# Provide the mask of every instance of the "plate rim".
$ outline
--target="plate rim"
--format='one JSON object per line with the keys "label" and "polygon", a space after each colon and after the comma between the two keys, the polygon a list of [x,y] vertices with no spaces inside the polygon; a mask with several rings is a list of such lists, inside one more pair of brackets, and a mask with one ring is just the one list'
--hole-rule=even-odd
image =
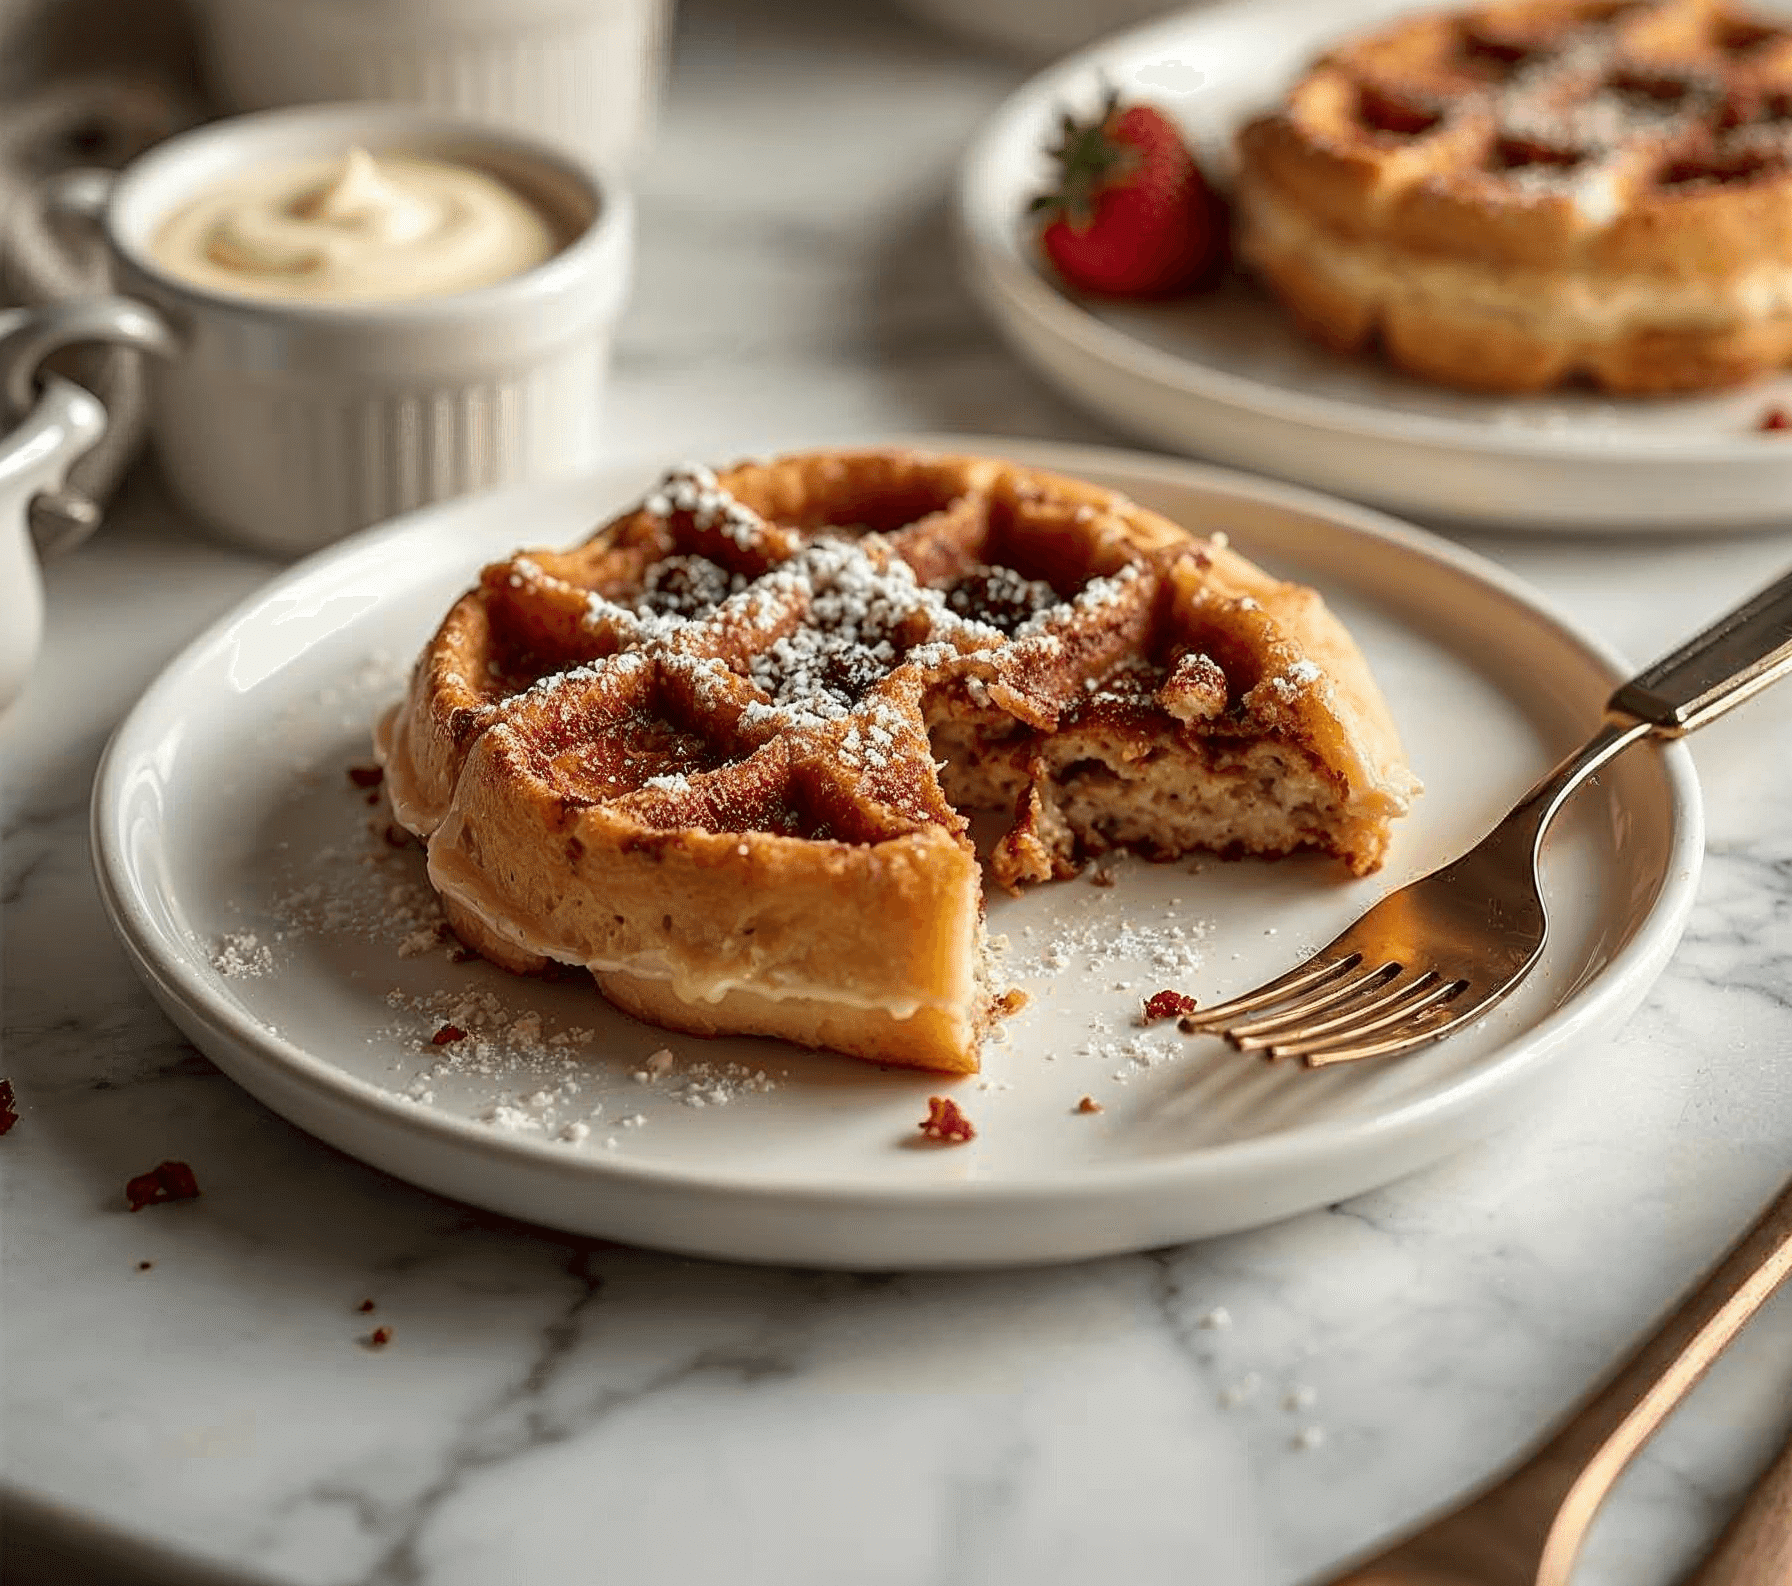
{"label": "plate rim", "polygon": [[[1004,98],[976,129],[956,167],[952,206],[961,257],[970,267],[974,285],[995,294],[1079,351],[1148,384],[1264,419],[1344,437],[1425,448],[1441,453],[1470,452],[1482,460],[1567,463],[1650,468],[1751,463],[1770,468],[1783,460],[1792,488],[1792,448],[1776,457],[1772,439],[1749,431],[1676,442],[1672,436],[1590,440],[1571,431],[1498,430],[1475,420],[1386,409],[1255,380],[1154,346],[1110,325],[1043,278],[1029,262],[1013,218],[980,201],[997,181],[996,151],[1016,122],[1031,114],[1038,100],[1080,77],[1093,81],[1101,61],[1129,55],[1246,17],[1268,31],[1279,14],[1312,10],[1316,0],[1221,0],[1214,5],[1183,11],[1116,32],[1042,68]],[[1422,9],[1426,0],[1409,0],[1414,9]]]}
{"label": "plate rim", "polygon": [[[1214,1174],[1261,1172],[1337,1151],[1358,1151],[1468,1111],[1545,1065],[1554,1053],[1659,973],[1677,944],[1696,894],[1705,845],[1702,798],[1690,752],[1682,741],[1656,742],[1666,782],[1667,841],[1657,894],[1631,936],[1607,964],[1522,1034],[1443,1090],[1356,1118],[1327,1121],[1153,1157],[1078,1167],[1074,1172],[945,1182],[733,1175],[625,1156],[598,1156],[419,1106],[393,1091],[344,1071],[255,1019],[214,986],[191,957],[161,947],[164,937],[133,890],[121,816],[126,767],[142,754],[133,743],[242,623],[297,587],[378,556],[395,541],[440,534],[442,518],[478,519],[554,491],[607,490],[628,475],[650,474],[664,462],[622,458],[575,478],[489,492],[409,512],[302,558],[237,602],[166,662],[108,739],[93,783],[89,824],[93,868],[105,914],[140,977],[242,1056],[308,1088],[319,1101],[373,1113],[377,1122],[425,1140],[446,1134],[454,1144],[516,1166],[582,1183],[610,1183],[783,1202],[919,1209],[1030,1204],[1062,1197],[1093,1202],[1154,1186],[1186,1193]],[[1116,448],[967,435],[887,436],[882,444],[1009,453],[1048,467],[1124,470],[1308,514],[1472,578],[1544,623],[1616,681],[1629,674],[1627,664],[1607,644],[1580,629],[1523,580],[1461,546],[1384,513],[1308,489],[1188,460]]]}

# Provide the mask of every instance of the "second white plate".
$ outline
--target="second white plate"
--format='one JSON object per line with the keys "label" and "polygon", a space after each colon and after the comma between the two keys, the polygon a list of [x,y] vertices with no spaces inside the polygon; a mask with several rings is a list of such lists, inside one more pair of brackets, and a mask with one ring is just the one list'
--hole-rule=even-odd
{"label": "second white plate", "polygon": [[[419,850],[385,843],[383,814],[346,773],[367,760],[369,722],[401,686],[403,667],[480,564],[523,543],[570,543],[649,484],[645,469],[434,508],[315,556],[274,581],[173,661],[116,734],[96,784],[93,841],[102,894],[123,942],[170,1016],[242,1086],[305,1129],[401,1177],[474,1203],[570,1230],[695,1253],[816,1265],[882,1268],[1065,1260],[1250,1227],[1384,1183],[1481,1135],[1512,1115],[1557,1063],[1629,1012],[1667,959],[1689,908],[1701,853],[1700,804],[1684,747],[1634,749],[1579,797],[1550,841],[1547,878],[1554,930],[1543,967],[1481,1026],[1405,1060],[1308,1073],[1134,1022],[1143,997],[1169,985],[1212,1001],[1282,970],[1386,891],[1462,850],[1594,723],[1620,668],[1499,570],[1438,540],[1345,504],[1175,461],[1095,450],[959,440],[960,448],[1004,451],[1113,485],[1193,526],[1227,528],[1247,554],[1323,590],[1365,646],[1427,788],[1381,876],[1353,883],[1332,862],[1122,864],[1111,889],[1076,880],[989,902],[991,931],[1008,939],[1007,971],[1032,997],[975,1079],[953,1082],[758,1040],[701,1041],[644,1026],[610,1009],[582,976],[547,985],[454,957],[437,938]],[[916,1130],[929,1094],[951,1090],[980,1131],[969,1146],[930,1147]],[[445,1023],[468,1035],[435,1046]]]}
{"label": "second white plate", "polygon": [[1413,513],[1496,527],[1679,531],[1783,525],[1792,519],[1792,434],[1755,429],[1768,406],[1792,406],[1792,377],[1711,398],[1618,401],[1582,391],[1525,399],[1468,396],[1413,381],[1372,360],[1332,355],[1301,338],[1269,299],[1241,281],[1210,295],[1162,304],[1105,304],[1065,294],[1040,267],[1023,212],[1050,175],[1045,150],[1062,106],[1088,110],[1107,81],[1129,98],[1156,102],[1179,119],[1211,171],[1229,172],[1231,134],[1244,118],[1275,101],[1311,58],[1340,37],[1435,0],[1234,0],[1124,34],[1059,63],[1018,90],[975,138],[962,165],[958,205],[963,262],[970,281],[1017,350],[1055,384],[1105,420],[1158,444]]}

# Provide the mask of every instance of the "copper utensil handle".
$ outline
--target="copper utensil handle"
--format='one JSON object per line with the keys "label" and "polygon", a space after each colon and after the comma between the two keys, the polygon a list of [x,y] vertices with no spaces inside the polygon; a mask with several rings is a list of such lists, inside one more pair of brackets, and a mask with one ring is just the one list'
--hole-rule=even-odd
{"label": "copper utensil handle", "polygon": [[1792,1581],[1792,1441],[1788,1442],[1769,1470],[1749,1493],[1707,1557],[1684,1582],[1682,1586],[1781,1586]]}
{"label": "copper utensil handle", "polygon": [[1701,726],[1792,671],[1792,575],[1791,571],[1619,688],[1610,699],[1610,709],[1650,723],[1666,735],[1677,736]]}
{"label": "copper utensil handle", "polygon": [[1539,1481],[1547,1488],[1561,1483],[1562,1498],[1544,1546],[1536,1578],[1537,1586],[1567,1586],[1577,1552],[1601,1502],[1627,1463],[1763,1303],[1792,1273],[1792,1185],[1788,1185],[1690,1296],[1550,1440],[1520,1479]]}

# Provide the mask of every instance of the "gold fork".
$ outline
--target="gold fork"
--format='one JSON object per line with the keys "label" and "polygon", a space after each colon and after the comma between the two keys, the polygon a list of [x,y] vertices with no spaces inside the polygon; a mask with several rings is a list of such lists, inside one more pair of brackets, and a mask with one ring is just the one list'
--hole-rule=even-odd
{"label": "gold fork", "polygon": [[1184,1018],[1184,1031],[1219,1033],[1236,1047],[1272,1058],[1296,1057],[1314,1066],[1392,1055],[1434,1041],[1483,1016],[1522,981],[1540,957],[1549,927],[1538,874],[1541,843],[1550,823],[1571,795],[1614,756],[1645,737],[1675,738],[1697,729],[1792,670],[1792,577],[1791,572],[1618,689],[1608,703],[1605,722],[1590,740],[1545,776],[1481,843],[1454,862],[1389,895],[1301,965],[1257,989]]}
{"label": "gold fork", "polygon": [[[1526,1461],[1457,1509],[1329,1580],[1322,1586],[1568,1586],[1573,1564],[1598,1509],[1621,1471],[1760,1306],[1792,1273],[1792,1190],[1790,1184],[1665,1322]],[[1786,1517],[1776,1506],[1792,1502],[1792,1467],[1780,1462],[1696,1579],[1696,1586],[1783,1586],[1791,1577],[1777,1572],[1791,1558]]]}

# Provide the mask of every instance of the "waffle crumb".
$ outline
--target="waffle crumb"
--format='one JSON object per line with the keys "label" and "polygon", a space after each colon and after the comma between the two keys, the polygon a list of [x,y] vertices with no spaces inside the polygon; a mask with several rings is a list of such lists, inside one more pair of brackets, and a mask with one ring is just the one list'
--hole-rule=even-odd
{"label": "waffle crumb", "polygon": [[147,1173],[134,1177],[127,1182],[125,1193],[129,1210],[135,1213],[148,1206],[196,1198],[201,1194],[193,1169],[184,1162],[170,1160],[161,1163]]}
{"label": "waffle crumb", "polygon": [[928,1098],[928,1115],[918,1126],[921,1133],[928,1139],[949,1144],[967,1143],[976,1137],[976,1130],[952,1098],[935,1096]]}
{"label": "waffle crumb", "polygon": [[1143,1022],[1150,1024],[1174,1018],[1181,1019],[1195,1012],[1197,1005],[1194,998],[1173,990],[1164,990],[1156,993],[1145,1001],[1143,1007]]}

